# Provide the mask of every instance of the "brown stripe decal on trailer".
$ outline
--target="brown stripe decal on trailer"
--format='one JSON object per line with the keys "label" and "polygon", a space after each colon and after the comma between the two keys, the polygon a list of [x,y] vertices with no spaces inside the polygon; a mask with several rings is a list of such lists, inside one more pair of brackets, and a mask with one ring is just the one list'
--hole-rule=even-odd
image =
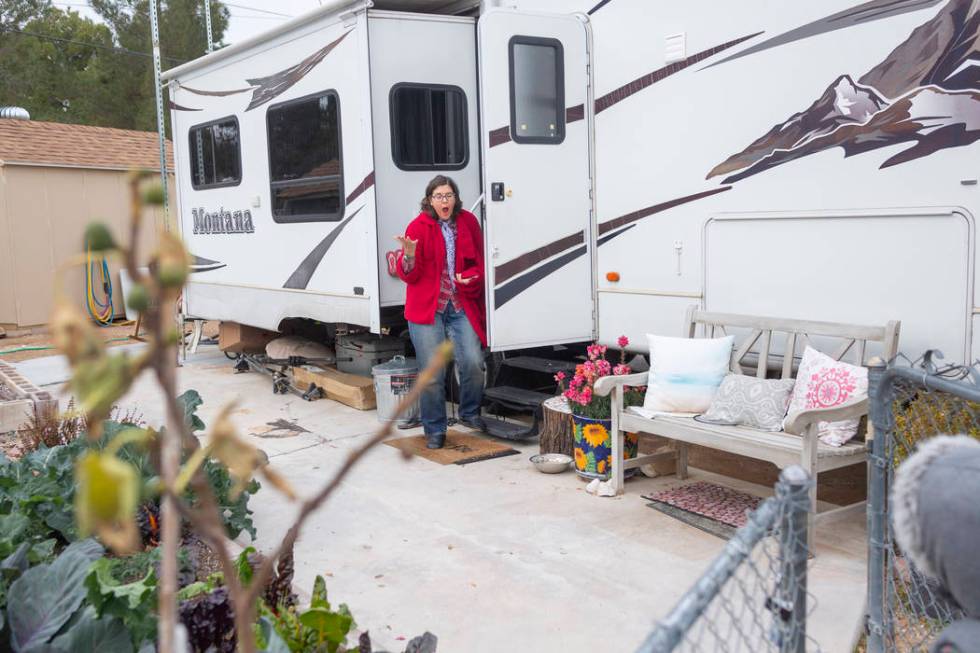
{"label": "brown stripe decal on trailer", "polygon": [[[499,308],[528,288],[586,253],[587,249],[584,245],[548,262],[532,271],[497,288],[494,293],[494,302],[495,308]],[[618,231],[602,237],[596,241],[599,246],[636,226],[632,224]]]}
{"label": "brown stripe decal on trailer", "polygon": [[[705,69],[743,57],[800,40],[884,18],[919,10],[938,4],[944,0],[873,0],[831,15],[778,35],[718,61],[708,65]],[[929,47],[937,47],[933,44]]]}
{"label": "brown stripe decal on trailer", "polygon": [[[550,251],[544,258],[565,251],[565,253],[523,274],[509,270],[510,275],[502,279],[497,273],[496,284],[506,280],[494,290],[494,307],[499,308],[528,288],[586,253],[588,247],[572,241],[579,236],[584,236],[583,231],[522,255],[495,269],[495,275],[501,267],[513,265],[519,261],[529,260],[543,252]],[[700,199],[730,190],[732,185],[674,199],[644,208],[599,224],[597,245],[600,246],[636,226],[636,222],[645,217]],[[565,244],[564,251],[558,244]],[[522,271],[534,265],[530,263]]]}
{"label": "brown stripe decal on trailer", "polygon": [[252,87],[225,91],[214,91],[200,90],[185,86],[180,86],[179,89],[195,94],[203,96],[214,96],[221,97],[248,92],[252,90]]}
{"label": "brown stripe decal on trailer", "polygon": [[333,229],[304,259],[284,284],[282,288],[297,289],[305,289],[319,265],[329,249],[343,230],[364,207],[362,206],[353,212]]}
{"label": "brown stripe decal on trailer", "polygon": [[[283,288],[305,289],[323,258],[342,231],[350,221],[365,207],[361,206],[346,218],[313,249],[290,276]],[[371,171],[357,187],[346,197],[345,204],[348,206],[363,193],[374,185],[375,179],[375,172]]]}
{"label": "brown stripe decal on trailer", "polygon": [[510,141],[511,139],[508,126],[495,129],[489,132],[489,147],[493,147]]}
{"label": "brown stripe decal on trailer", "polygon": [[599,224],[599,232],[600,236],[619,227],[630,224],[650,215],[670,209],[680,205],[730,190],[733,186],[726,186],[719,188],[675,199],[638,210],[608,221]]}
{"label": "brown stripe decal on trailer", "polygon": [[246,79],[247,83],[255,87],[251,101],[245,111],[249,111],[271,101],[300,81],[304,77],[326,57],[350,32],[349,30],[335,40],[297,64],[279,72],[265,77]]}
{"label": "brown stripe decal on trailer", "polygon": [[636,79],[599,98],[595,102],[595,113],[597,114],[626,99],[646,88],[701,61],[763,33],[757,32],[710,48],[692,55],[681,61],[675,62],[654,71]]}
{"label": "brown stripe decal on trailer", "polygon": [[171,100],[167,100],[168,107],[170,110],[183,111],[200,111],[203,109],[185,107],[177,104]]}
{"label": "brown stripe decal on trailer", "polygon": [[375,174],[373,170],[364,179],[346,198],[346,204],[348,205],[352,202],[364,192],[373,186],[375,181]]}
{"label": "brown stripe decal on trailer", "polygon": [[[597,114],[610,107],[659,81],[710,57],[763,33],[758,32],[719,45],[695,54],[681,61],[670,64],[638,78],[599,98],[595,102],[595,113]],[[511,141],[509,126],[494,129],[489,132],[489,146],[494,147]],[[566,123],[582,120],[585,116],[584,105],[580,104],[575,106],[566,108]]]}
{"label": "brown stripe decal on trailer", "polygon": [[575,234],[568,236],[526,253],[495,267],[495,285],[502,283],[546,259],[561,253],[570,248],[585,243],[584,231],[580,231]]}

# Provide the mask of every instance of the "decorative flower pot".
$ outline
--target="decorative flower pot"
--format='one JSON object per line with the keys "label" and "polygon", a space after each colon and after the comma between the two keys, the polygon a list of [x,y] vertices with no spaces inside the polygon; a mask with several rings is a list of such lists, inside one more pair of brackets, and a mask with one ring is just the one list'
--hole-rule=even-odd
{"label": "decorative flower pot", "polygon": [[[595,419],[572,414],[574,429],[574,458],[576,471],[582,478],[608,480],[611,476],[612,454],[611,419]],[[624,433],[624,459],[635,458],[638,453],[638,436],[634,433]],[[637,469],[625,470],[624,477],[631,477]]]}

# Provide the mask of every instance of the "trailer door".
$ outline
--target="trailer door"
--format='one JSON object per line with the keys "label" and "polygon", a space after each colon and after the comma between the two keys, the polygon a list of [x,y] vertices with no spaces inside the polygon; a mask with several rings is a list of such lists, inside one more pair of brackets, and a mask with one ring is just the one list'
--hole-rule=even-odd
{"label": "trailer door", "polygon": [[535,14],[495,8],[482,16],[478,24],[485,225],[488,329],[491,349],[498,350],[589,340],[594,337],[592,240],[591,117],[587,20],[584,16]]}

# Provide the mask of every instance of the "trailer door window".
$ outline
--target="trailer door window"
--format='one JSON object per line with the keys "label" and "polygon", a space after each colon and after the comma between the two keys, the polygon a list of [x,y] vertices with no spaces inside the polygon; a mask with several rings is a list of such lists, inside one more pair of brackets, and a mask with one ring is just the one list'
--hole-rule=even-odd
{"label": "trailer door window", "polygon": [[274,221],[281,222],[340,221],[344,212],[339,99],[335,92],[328,91],[270,107],[267,113],[272,209]]}
{"label": "trailer door window", "polygon": [[565,127],[563,49],[560,40],[523,36],[513,36],[509,43],[511,134],[516,143],[535,143],[556,144],[564,141]]}
{"label": "trailer door window", "polygon": [[462,89],[455,86],[401,83],[394,86],[390,93],[390,115],[392,131],[392,154],[395,164],[402,170],[436,169],[455,170],[465,167],[468,158],[466,98]]}
{"label": "trailer door window", "polygon": [[192,185],[195,190],[237,185],[241,182],[241,163],[239,127],[237,119],[232,116],[208,123],[191,127],[189,131],[189,153]]}

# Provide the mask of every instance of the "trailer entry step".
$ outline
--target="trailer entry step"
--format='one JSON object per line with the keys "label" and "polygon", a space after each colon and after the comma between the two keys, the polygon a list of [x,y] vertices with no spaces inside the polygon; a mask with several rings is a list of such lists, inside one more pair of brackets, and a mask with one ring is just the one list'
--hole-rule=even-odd
{"label": "trailer entry step", "polygon": [[494,437],[509,440],[525,440],[537,436],[538,427],[537,420],[531,425],[509,422],[489,416],[484,416],[486,428],[486,433]]}
{"label": "trailer entry step", "polygon": [[553,395],[517,387],[509,386],[498,386],[485,389],[484,394],[484,398],[487,403],[500,403],[516,409],[536,409],[545,401],[553,397]]}
{"label": "trailer entry step", "polygon": [[545,373],[554,374],[559,371],[574,372],[576,366],[576,362],[558,360],[529,356],[518,356],[516,357],[502,360],[500,365],[516,368],[540,372]]}

